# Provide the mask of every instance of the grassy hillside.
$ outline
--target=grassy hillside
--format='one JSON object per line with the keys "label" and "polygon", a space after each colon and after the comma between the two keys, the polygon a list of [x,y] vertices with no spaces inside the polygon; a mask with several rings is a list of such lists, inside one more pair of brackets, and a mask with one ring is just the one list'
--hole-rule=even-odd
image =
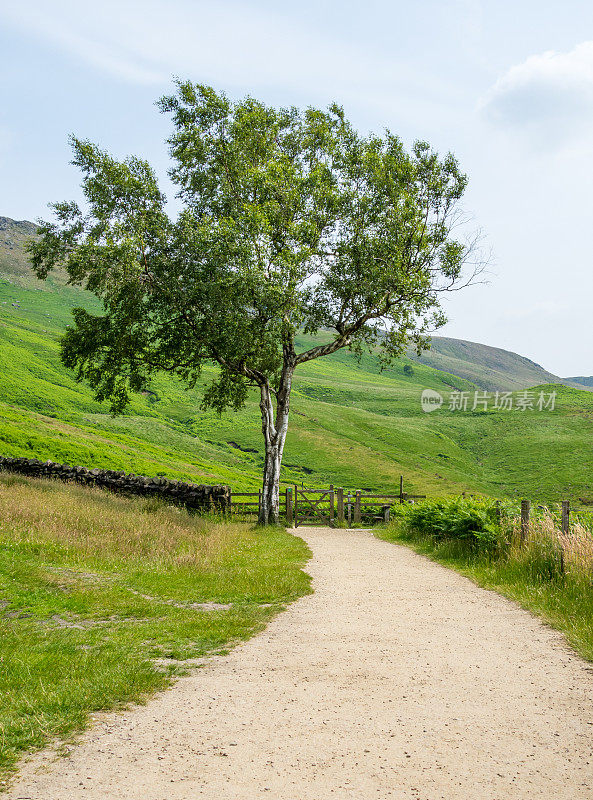
{"label": "grassy hillside", "polygon": [[[533,498],[593,497],[593,453],[590,446],[593,420],[593,394],[559,386],[557,410],[544,412],[448,411],[446,402],[441,410],[426,415],[420,408],[420,393],[427,387],[447,396],[452,389],[473,392],[477,384],[404,357],[383,373],[375,357],[367,355],[359,362],[347,351],[304,365],[297,374],[292,405],[292,420],[285,451],[283,480],[308,485],[340,485],[350,488],[394,489],[404,473],[408,491],[431,494],[455,493],[465,490],[501,495],[520,493]],[[123,469],[151,475],[160,473],[201,482],[226,482],[236,490],[258,486],[263,456],[257,398],[252,396],[243,412],[218,415],[200,410],[201,385],[189,392],[168,377],[159,377],[145,396],[137,396],[126,415],[114,419],[95,401],[87,387],[76,383],[59,361],[58,341],[74,305],[93,305],[96,300],[54,278],[52,284],[38,282],[27,273],[24,259],[11,275],[5,267],[0,243],[0,350],[0,451],[7,455],[27,455],[80,464]]]}
{"label": "grassy hillside", "polygon": [[[148,395],[137,397],[126,415],[114,419],[95,401],[87,387],[77,383],[59,362],[58,338],[68,320],[71,305],[84,299],[70,288],[54,292],[25,289],[2,280],[0,288],[0,449],[7,454],[35,454],[39,457],[100,466],[116,466],[139,473],[156,474],[160,472],[207,482],[225,481],[237,488],[258,485],[261,462],[261,433],[257,398],[252,396],[244,412],[222,415],[200,411],[201,386],[189,393],[168,377],[157,378]],[[403,374],[403,363],[383,375],[374,359],[367,356],[359,366],[349,354],[340,354],[323,362],[307,365],[297,378],[293,403],[293,425],[285,451],[285,480],[325,483],[331,480],[346,485],[397,485],[402,464],[408,473],[423,472],[419,458],[441,447],[436,442],[430,447],[412,419],[418,414],[420,385],[445,392],[453,382],[464,388],[470,384],[419,366],[412,378]],[[398,414],[408,418],[399,431]]]}

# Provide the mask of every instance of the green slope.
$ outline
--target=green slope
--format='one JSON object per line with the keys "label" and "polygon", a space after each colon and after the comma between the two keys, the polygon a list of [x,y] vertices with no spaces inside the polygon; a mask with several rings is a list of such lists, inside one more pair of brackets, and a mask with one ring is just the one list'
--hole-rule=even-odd
{"label": "green slope", "polygon": [[[14,285],[0,280],[0,449],[6,454],[34,454],[39,457],[102,466],[115,465],[137,472],[160,472],[207,481],[227,481],[236,487],[257,485],[261,463],[261,433],[257,397],[251,397],[245,411],[223,415],[200,411],[201,386],[190,392],[166,376],[155,380],[150,394],[137,397],[126,415],[114,419],[93,398],[87,387],[78,383],[59,361],[59,336],[69,318],[71,305],[90,299],[70,288],[43,292]],[[420,385],[444,391],[453,383],[467,389],[471,385],[425,367],[416,367],[413,378],[403,375],[403,363],[382,374],[375,359],[367,356],[360,365],[346,352],[304,367],[295,382],[292,429],[286,446],[285,479],[342,483],[353,488],[364,477],[363,485],[397,485],[401,464],[410,472],[424,472],[420,459],[430,451],[423,431],[416,432]],[[399,426],[399,418],[408,422]]]}
{"label": "green slope", "polygon": [[[446,395],[453,389],[474,392],[474,383],[404,357],[383,373],[375,357],[367,354],[359,362],[347,351],[304,365],[297,374],[292,405],[292,420],[285,451],[283,480],[314,485],[338,484],[349,488],[394,489],[404,473],[408,491],[429,494],[474,491],[503,496],[518,493],[537,499],[593,496],[593,457],[592,450],[593,394],[559,386],[557,409],[543,412],[448,411],[446,402],[441,410],[427,415],[420,408],[420,394],[425,387]],[[58,341],[74,305],[95,304],[95,299],[67,285],[59,275],[50,283],[38,282],[27,273],[24,258],[15,266],[14,249],[12,273],[6,267],[0,238],[0,347],[0,452],[9,455],[24,455],[95,466],[109,466],[152,475],[160,473],[203,482],[228,482],[236,491],[258,486],[262,461],[261,431],[257,398],[252,396],[243,412],[218,415],[200,410],[201,385],[189,392],[167,377],[158,377],[147,396],[137,396],[126,415],[114,419],[60,363]]]}

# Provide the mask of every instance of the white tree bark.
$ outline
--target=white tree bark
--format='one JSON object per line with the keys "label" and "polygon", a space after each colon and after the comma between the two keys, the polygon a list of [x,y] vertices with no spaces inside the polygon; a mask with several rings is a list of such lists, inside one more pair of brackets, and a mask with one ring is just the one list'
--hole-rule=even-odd
{"label": "white tree bark", "polygon": [[265,457],[261,503],[259,511],[258,523],[263,525],[279,523],[280,515],[280,472],[285,441],[288,428],[290,396],[292,382],[293,368],[289,367],[284,369],[279,389],[277,395],[275,415],[271,388],[267,382],[260,385],[260,407],[262,418],[262,428],[265,445]]}

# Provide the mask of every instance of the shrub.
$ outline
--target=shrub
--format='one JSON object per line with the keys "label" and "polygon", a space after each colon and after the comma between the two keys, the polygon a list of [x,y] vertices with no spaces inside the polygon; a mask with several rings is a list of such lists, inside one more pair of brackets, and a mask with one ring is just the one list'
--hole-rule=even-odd
{"label": "shrub", "polygon": [[569,534],[563,534],[560,524],[560,513],[541,506],[532,509],[528,537],[522,541],[520,514],[516,506],[509,503],[497,505],[493,500],[456,498],[427,501],[418,504],[393,508],[393,517],[410,537],[430,537],[435,545],[458,542],[474,554],[483,553],[500,559],[520,570],[526,579],[534,583],[558,580],[568,572],[591,583],[593,574],[593,531],[589,514],[572,515]]}
{"label": "shrub", "polygon": [[498,523],[496,505],[491,501],[459,498],[428,501],[419,504],[402,507],[401,515],[408,529],[419,534],[433,537],[437,540],[460,540],[476,548],[490,550],[497,546],[503,540],[503,531]]}

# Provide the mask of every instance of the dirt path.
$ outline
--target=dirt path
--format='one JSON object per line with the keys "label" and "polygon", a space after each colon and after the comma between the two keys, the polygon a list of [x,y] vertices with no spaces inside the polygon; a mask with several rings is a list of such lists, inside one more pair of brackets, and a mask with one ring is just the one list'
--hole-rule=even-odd
{"label": "dirt path", "polygon": [[566,648],[561,637],[500,596],[477,588],[467,580],[403,548],[373,539],[369,533],[322,529],[298,529],[315,553],[309,566],[316,593],[297,602],[271,623],[265,632],[162,693],[145,706],[99,720],[65,761],[39,755],[24,765],[21,779],[7,797],[41,800],[192,800],[199,798],[222,800],[324,800],[333,799],[464,800],[577,799],[593,797],[593,671]]}

